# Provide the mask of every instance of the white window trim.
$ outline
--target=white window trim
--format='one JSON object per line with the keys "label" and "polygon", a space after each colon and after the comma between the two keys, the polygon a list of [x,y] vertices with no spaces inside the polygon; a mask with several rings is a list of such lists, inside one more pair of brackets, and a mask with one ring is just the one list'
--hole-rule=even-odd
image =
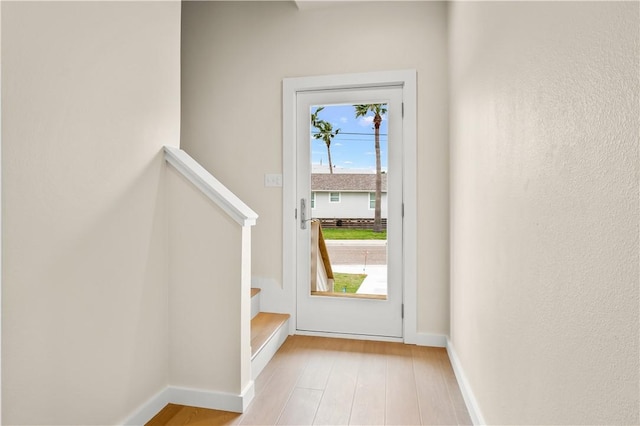
{"label": "white window trim", "polygon": [[269,296],[269,306],[264,306],[265,310],[278,309],[291,315],[290,334],[295,333],[296,315],[296,264],[290,260],[295,258],[295,244],[297,221],[297,200],[295,183],[296,165],[296,94],[302,91],[393,86],[402,85],[404,110],[403,125],[403,179],[404,229],[403,242],[404,262],[403,267],[404,289],[404,343],[416,344],[424,340],[417,330],[417,232],[417,181],[417,70],[398,70],[375,72],[291,78],[283,78],[283,251],[283,278],[282,287]]}
{"label": "white window trim", "polygon": [[[341,201],[341,192],[337,192],[336,191],[332,192],[329,192],[328,195],[329,199],[329,203],[334,204],[340,203]],[[333,201],[332,198],[332,194],[338,194],[338,197],[337,201]]]}
{"label": "white window trim", "polygon": [[[368,210],[375,210],[375,192],[369,192],[368,195]],[[374,202],[374,206],[372,208],[371,203],[373,201]],[[371,199],[372,194],[374,197],[374,199],[372,200]]]}
{"label": "white window trim", "polygon": [[311,192],[311,198],[310,202],[311,206],[311,209],[315,209],[316,208],[315,203],[316,205],[316,192]]}

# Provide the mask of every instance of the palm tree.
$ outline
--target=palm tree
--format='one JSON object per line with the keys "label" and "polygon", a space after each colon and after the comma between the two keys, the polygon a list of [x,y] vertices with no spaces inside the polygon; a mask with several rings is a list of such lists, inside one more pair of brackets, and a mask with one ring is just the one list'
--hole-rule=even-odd
{"label": "palm tree", "polygon": [[318,108],[315,112],[311,114],[311,123],[318,131],[312,135],[314,138],[319,140],[322,139],[325,143],[327,147],[328,157],[329,170],[332,175],[333,173],[333,167],[331,158],[330,147],[332,139],[338,134],[340,130],[339,128],[334,131],[332,124],[326,121],[318,119],[318,113],[324,109],[324,106]]}
{"label": "palm tree", "polygon": [[361,117],[365,117],[370,111],[374,114],[373,121],[375,132],[375,145],[376,167],[376,182],[375,201],[374,232],[382,232],[381,209],[381,197],[382,181],[381,164],[380,151],[379,130],[382,120],[382,115],[387,112],[386,104],[364,104],[362,105],[354,105],[356,118]]}

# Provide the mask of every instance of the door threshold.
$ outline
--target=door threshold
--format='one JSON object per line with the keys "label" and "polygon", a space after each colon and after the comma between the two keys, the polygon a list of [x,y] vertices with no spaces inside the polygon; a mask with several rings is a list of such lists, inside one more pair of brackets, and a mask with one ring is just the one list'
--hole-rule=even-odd
{"label": "door threshold", "polygon": [[389,342],[404,343],[404,337],[399,337],[383,336],[373,335],[351,334],[315,331],[303,330],[296,329],[295,334],[299,335],[321,337],[337,338],[346,339],[360,340],[379,341]]}
{"label": "door threshold", "polygon": [[322,297],[352,298],[361,299],[387,300],[387,295],[377,294],[363,294],[351,293],[333,292],[311,291],[311,296]]}

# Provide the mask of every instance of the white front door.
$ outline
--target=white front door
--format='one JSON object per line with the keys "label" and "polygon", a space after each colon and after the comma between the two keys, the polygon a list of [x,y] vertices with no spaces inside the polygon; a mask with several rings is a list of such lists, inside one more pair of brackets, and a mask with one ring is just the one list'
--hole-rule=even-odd
{"label": "white front door", "polygon": [[[295,256],[296,272],[296,329],[301,332],[311,332],[391,338],[403,338],[403,223],[402,212],[403,180],[402,87],[398,86],[298,92],[296,96],[296,165],[297,223]],[[362,104],[383,104],[385,108],[387,148],[384,171],[387,183],[386,204],[386,275],[379,279],[386,280],[386,291],[375,291],[370,294],[349,294],[312,288],[312,266],[314,277],[321,265],[312,265],[311,255],[312,247],[310,219],[314,217],[312,206],[311,183],[313,129],[318,130],[311,125],[311,114],[320,107],[361,105]],[[340,199],[340,195],[326,193],[326,197],[333,197],[334,202]],[[372,154],[374,150],[372,138],[368,154]],[[385,242],[375,242],[384,250]],[[333,129],[341,127],[338,122],[334,124]],[[314,202],[319,202],[317,193]],[[338,150],[335,143],[333,149]]]}

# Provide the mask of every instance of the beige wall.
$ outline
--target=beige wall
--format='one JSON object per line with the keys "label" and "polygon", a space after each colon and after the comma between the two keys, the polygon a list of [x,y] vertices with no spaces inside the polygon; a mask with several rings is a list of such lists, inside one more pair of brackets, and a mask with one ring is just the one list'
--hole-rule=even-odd
{"label": "beige wall", "polygon": [[184,2],[183,7],[182,60],[182,146],[261,216],[253,231],[253,276],[282,286],[282,191],[278,188],[264,188],[264,173],[282,173],[282,78],[289,77],[404,69],[418,69],[418,207],[421,214],[418,231],[418,331],[439,334],[449,334],[448,266],[448,126],[446,28],[446,5],[436,2],[391,2],[351,3],[299,10],[290,2]]}
{"label": "beige wall", "polygon": [[179,143],[180,3],[84,2],[2,2],[2,210],[3,218],[2,333],[2,424],[113,424],[123,419],[168,383],[167,259],[165,198],[161,145]]}
{"label": "beige wall", "polygon": [[638,191],[639,89],[639,3],[454,3],[450,9],[451,103],[451,194],[452,342],[487,423],[493,424],[640,424],[639,409]]}

